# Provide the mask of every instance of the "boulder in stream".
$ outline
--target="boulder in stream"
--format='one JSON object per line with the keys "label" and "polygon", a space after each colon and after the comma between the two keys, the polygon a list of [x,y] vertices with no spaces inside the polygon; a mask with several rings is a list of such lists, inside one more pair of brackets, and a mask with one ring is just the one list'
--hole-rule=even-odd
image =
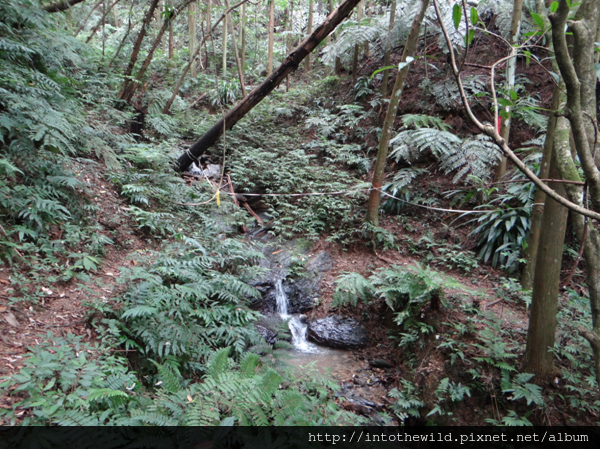
{"label": "boulder in stream", "polygon": [[308,325],[308,338],[324,346],[342,349],[350,349],[366,345],[368,342],[368,337],[364,328],[351,318],[345,318],[338,315],[334,315],[325,318],[317,319],[310,321]]}

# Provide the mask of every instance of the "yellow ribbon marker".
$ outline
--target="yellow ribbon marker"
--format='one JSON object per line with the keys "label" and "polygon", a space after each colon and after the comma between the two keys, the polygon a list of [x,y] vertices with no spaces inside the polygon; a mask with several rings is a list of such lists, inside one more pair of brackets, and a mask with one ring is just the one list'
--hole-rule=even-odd
{"label": "yellow ribbon marker", "polygon": [[216,196],[216,200],[217,206],[220,206],[220,193],[221,192],[217,191]]}

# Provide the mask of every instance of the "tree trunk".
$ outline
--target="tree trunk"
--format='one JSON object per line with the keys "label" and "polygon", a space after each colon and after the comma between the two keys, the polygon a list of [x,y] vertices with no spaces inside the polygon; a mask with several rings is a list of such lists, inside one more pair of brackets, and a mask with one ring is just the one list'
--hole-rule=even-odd
{"label": "tree trunk", "polygon": [[[381,88],[381,92],[382,98],[386,98],[387,94],[389,75],[389,70],[387,69],[383,71]],[[392,0],[391,4],[390,9],[389,30],[391,31],[393,28],[395,20],[396,5],[396,1]],[[391,49],[388,49],[385,53],[384,58],[384,62],[383,64],[385,68],[390,65],[390,61]]]}
{"label": "tree trunk", "polygon": [[[333,10],[334,8],[334,0],[328,0],[328,8],[330,14]],[[332,39],[332,34],[328,35],[325,41],[325,44],[328,45],[330,44]],[[291,22],[290,24],[290,31],[291,29]],[[290,18],[292,17],[290,14]]]}
{"label": "tree trunk", "polygon": [[80,3],[86,0],[61,0],[57,2],[49,5],[43,6],[42,7],[46,12],[51,13],[61,12],[66,10],[79,3]]}
{"label": "tree trunk", "polygon": [[228,14],[223,18],[222,39],[222,77],[226,79],[227,73],[227,38],[228,32],[227,34]]}
{"label": "tree trunk", "polygon": [[[596,117],[595,94],[596,82],[594,45],[600,12],[597,0],[584,0],[577,12],[577,17],[568,21],[568,31],[572,32],[574,41],[572,46],[573,54],[569,53],[564,31],[570,12],[570,4],[565,0],[559,0],[558,10],[550,16],[556,61],[565,82],[567,94],[567,100],[564,111],[573,131],[573,137],[578,157],[589,187],[589,196],[594,210],[600,210],[600,175],[594,159],[596,148],[596,135],[593,122],[588,117]],[[578,239],[584,247],[583,253],[586,264],[586,280],[589,292],[592,321],[592,330],[580,329],[580,334],[587,339],[593,349],[596,379],[600,385],[600,236],[595,226],[588,226],[583,216],[573,214],[573,226]],[[577,172],[571,155],[565,153],[559,162],[559,168],[566,179],[577,177]],[[572,202],[583,205],[581,188],[571,185],[564,185]],[[586,226],[589,230],[584,244]]]}
{"label": "tree trunk", "polygon": [[267,72],[267,76],[271,74],[273,70],[273,62],[274,40],[274,0],[269,0],[269,12],[268,35],[268,55]]}
{"label": "tree trunk", "polygon": [[[368,18],[370,15],[370,11],[372,6],[373,0],[369,0],[369,4],[365,7],[364,16]],[[367,59],[370,57],[370,47],[369,42],[365,42],[365,52],[364,54]]]}
{"label": "tree trunk", "polygon": [[[225,17],[225,15],[230,13],[234,9],[242,5],[250,0],[243,0],[241,2],[226,10],[226,11],[208,31],[203,37],[201,44],[197,46],[196,51],[191,59],[195,59],[202,47],[205,43],[209,36],[211,36],[216,28]],[[190,69],[191,63],[188,63],[182,72],[178,80],[175,85],[171,98],[167,102],[165,106],[162,111],[163,114],[167,114],[169,111],[172,104],[177,96],[184,79]],[[208,56],[207,59],[208,62]]]}
{"label": "tree trunk", "polygon": [[[542,217],[544,210],[546,198],[545,194],[541,189],[537,189],[535,195],[532,211],[530,230],[524,255],[526,260],[526,264],[521,275],[521,282],[522,288],[527,290],[532,289],[537,257],[538,246],[540,239],[540,233],[543,221]],[[549,178],[550,164],[553,152],[554,137],[556,126],[557,118],[552,112],[549,117],[540,168],[539,177],[543,179]],[[557,111],[560,105],[561,87],[555,86],[553,93],[551,111]]]}
{"label": "tree trunk", "polygon": [[148,26],[153,16],[154,10],[156,9],[159,0],[152,0],[149,8],[147,11],[143,21],[142,26],[135,42],[128,65],[123,75],[124,81],[118,96],[119,99],[123,99],[127,91],[130,90],[130,85],[134,83],[129,78],[131,77],[133,70],[138,58],[140,49],[146,34]]}
{"label": "tree trunk", "polygon": [[121,50],[130,33],[132,24],[131,20],[133,8],[133,2],[130,6],[128,17],[128,24],[126,32],[117,49],[117,50],[108,65],[108,68],[110,68],[120,53]]}
{"label": "tree trunk", "polygon": [[[380,190],[383,184],[384,172],[393,125],[395,120],[402,91],[409,69],[409,65],[405,65],[399,72],[395,81],[383,126],[376,159],[372,183],[372,189],[370,193],[365,220],[377,227],[379,218]],[[430,0],[421,0],[421,6],[419,11],[412,24],[400,62],[406,62],[408,57],[413,57],[419,36],[422,22]]]}
{"label": "tree trunk", "polygon": [[139,85],[141,80],[152,61],[155,50],[159,46],[164,34],[172,22],[178,15],[183,10],[194,0],[185,0],[179,7],[172,11],[167,20],[165,20],[149,51],[149,52],[135,78],[135,82],[130,82],[125,90],[123,90],[119,98],[124,101],[129,102],[132,98]]}
{"label": "tree trunk", "polygon": [[190,76],[195,79],[197,75],[195,58],[192,57],[195,55],[196,43],[196,8],[197,6],[194,0],[189,6],[188,28],[189,36],[189,50],[191,66],[190,67]]}
{"label": "tree trunk", "polygon": [[[353,83],[355,83],[357,78],[358,67],[359,53],[359,45],[357,44],[354,48],[353,60],[352,69]],[[365,0],[361,0],[358,6],[357,17],[357,22],[360,27],[360,25],[363,17]]]}
{"label": "tree trunk", "polygon": [[[568,212],[566,208],[550,198],[546,198],[542,218],[543,227],[541,229],[533,282],[533,290],[526,349],[522,371],[536,375],[537,382],[547,382],[557,372],[554,362],[554,355],[550,350],[554,347],[557,322],[557,313],[560,277],[564,241]],[[560,117],[557,122],[549,174],[552,179],[559,179],[556,155],[565,151],[569,152],[569,135],[570,129],[567,119]],[[564,185],[558,182],[554,189],[560,194],[564,195]]]}
{"label": "tree trunk", "polygon": [[240,12],[240,25],[241,41],[240,56],[241,66],[242,78],[245,78],[246,53],[246,16],[245,5],[242,5]]}
{"label": "tree trunk", "polygon": [[106,17],[113,6],[114,6],[122,0],[115,0],[111,7],[109,8],[106,7],[105,1],[100,2],[103,6],[103,14],[101,18],[96,25],[92,30],[90,36],[87,38],[86,43],[89,43],[97,31],[102,25],[103,29],[103,37],[104,35],[104,26],[106,18]]}
{"label": "tree trunk", "polygon": [[100,0],[92,7],[82,22],[80,26],[75,33],[74,35],[76,38],[81,31],[82,31],[93,12],[102,4],[104,0]]}
{"label": "tree trunk", "polygon": [[[212,0],[207,0],[206,13],[206,27],[207,31],[209,31],[208,35],[212,35],[211,20],[211,12]],[[206,68],[208,68],[210,63],[210,59],[208,53],[208,49],[207,47],[206,60]],[[203,37],[203,42],[206,42],[206,38]],[[212,57],[214,58],[215,56],[213,53]]]}
{"label": "tree trunk", "polygon": [[[307,33],[309,36],[312,34],[313,24],[313,16],[314,4],[314,0],[310,0],[309,5],[307,29]],[[306,57],[304,64],[304,68],[305,72],[309,72],[311,66],[310,55],[309,53]]]}
{"label": "tree trunk", "polygon": [[[169,59],[173,59],[174,53],[174,46],[173,37],[174,39],[173,32],[173,25],[171,21],[169,24],[168,45],[168,57]],[[169,0],[169,6],[172,7],[173,5],[173,0]]]}
{"label": "tree trunk", "polygon": [[[246,97],[246,92],[243,74],[242,69],[242,64],[240,59],[237,45],[236,41],[235,32],[232,19],[230,15],[229,16],[230,32],[231,34],[236,62],[241,91],[242,91],[242,97]],[[226,9],[230,9],[228,0],[225,0]]]}
{"label": "tree trunk", "polygon": [[115,4],[112,9],[113,10],[113,14],[114,20],[115,28],[118,28],[119,27],[119,23],[118,12]]}
{"label": "tree trunk", "polygon": [[[523,0],[514,0],[512,20],[509,41],[513,47],[517,45],[519,38],[522,14]],[[514,88],[515,83],[516,65],[516,56],[507,61],[506,72],[505,76],[506,80],[505,89],[506,87],[507,92]],[[510,114],[511,109],[508,105],[505,109],[505,112],[510,116],[503,120],[500,133],[502,138],[508,143],[509,139],[511,121]],[[500,164],[496,167],[494,179],[499,182],[506,172],[507,161],[506,156],[502,156]]]}
{"label": "tree trunk", "polygon": [[308,54],[312,51],[348,16],[359,0],[347,0],[328,16],[323,23],[292,52],[277,69],[220,120],[184,153],[180,156],[174,167],[178,171],[184,171],[219,139],[225,129],[230,129],[245,115],[281,83],[290,72],[296,68]]}

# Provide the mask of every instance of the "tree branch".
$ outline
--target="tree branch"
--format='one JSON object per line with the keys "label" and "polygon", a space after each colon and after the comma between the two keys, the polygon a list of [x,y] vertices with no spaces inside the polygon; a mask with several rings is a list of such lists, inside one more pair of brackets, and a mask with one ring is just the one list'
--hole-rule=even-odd
{"label": "tree branch", "polygon": [[[518,169],[528,177],[535,185],[547,195],[559,203],[573,211],[585,216],[600,221],[600,214],[580,206],[566,199],[544,184],[515,154],[500,135],[496,127],[488,124],[484,124],[477,119],[470,106],[467,98],[457,65],[452,43],[439,11],[438,0],[433,0],[435,10],[446,41],[450,52],[451,64],[458,86],[461,98],[467,114],[471,120],[479,130],[490,137],[501,149],[509,160],[516,165]],[[490,81],[494,86],[494,79]],[[557,52],[557,61],[558,59],[558,50]],[[553,29],[558,27],[553,26]]]}

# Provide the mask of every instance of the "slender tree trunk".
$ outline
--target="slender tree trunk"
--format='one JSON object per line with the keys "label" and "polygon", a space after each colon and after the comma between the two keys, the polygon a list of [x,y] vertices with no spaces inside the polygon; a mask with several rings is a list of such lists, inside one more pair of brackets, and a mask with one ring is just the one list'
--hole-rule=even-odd
{"label": "slender tree trunk", "polygon": [[[530,231],[527,240],[527,246],[524,252],[524,256],[526,262],[521,275],[521,284],[523,289],[528,290],[533,289],[533,281],[537,256],[537,252],[542,224],[542,217],[546,195],[541,189],[537,189],[532,210]],[[539,178],[544,179],[549,177],[550,164],[553,153],[555,128],[556,130],[557,116],[550,112],[540,167]],[[552,111],[556,111],[560,108],[561,94],[565,87],[563,83],[559,86],[555,86],[552,97],[551,108]],[[549,29],[549,22],[546,15],[547,7],[542,0],[536,0],[536,4],[537,12],[543,19]],[[553,61],[553,70],[558,73],[559,69]],[[552,51],[552,44],[550,40],[548,49]]]}
{"label": "slender tree trunk", "polygon": [[[211,12],[212,0],[207,0],[206,5],[206,28],[209,32],[208,36],[212,34],[211,21]],[[208,48],[207,48],[206,58],[207,64],[206,62],[206,66],[208,69],[210,62],[210,60],[208,52]],[[213,53],[212,58],[215,58],[215,55]],[[203,41],[206,42],[206,39],[203,38]]]}
{"label": "slender tree trunk", "polygon": [[201,155],[216,143],[225,130],[231,129],[238,121],[281,83],[291,71],[298,67],[304,58],[312,51],[349,15],[359,0],[347,0],[328,16],[322,24],[295,49],[274,72],[233,108],[195,143],[180,156],[174,167],[178,171],[184,171]]}
{"label": "slender tree trunk", "polygon": [[94,7],[90,9],[90,10],[73,36],[77,37],[80,32],[82,31],[93,12],[102,4],[104,0],[101,0],[96,3]]}
{"label": "slender tree trunk", "polygon": [[118,13],[116,5],[114,5],[112,9],[113,10],[113,14],[114,20],[115,28],[117,28],[120,26],[119,23]]}
{"label": "slender tree trunk", "polygon": [[165,20],[149,51],[147,56],[142,65],[135,78],[135,82],[130,82],[126,89],[123,90],[120,96],[120,100],[123,100],[127,102],[131,101],[132,98],[139,85],[141,80],[152,61],[155,50],[160,44],[163,36],[171,23],[175,20],[179,13],[187,7],[192,0],[185,0],[179,7],[172,11],[167,20]]}
{"label": "slender tree trunk", "polygon": [[117,49],[117,50],[108,65],[108,68],[110,68],[120,53],[121,50],[124,44],[128,37],[131,30],[132,21],[131,21],[133,6],[133,1],[130,6],[128,17],[128,24],[126,32]]}
{"label": "slender tree trunk", "polygon": [[[286,36],[286,50],[288,54],[292,52],[293,46],[293,36],[292,38],[293,30],[293,20],[294,4],[293,0],[290,1],[290,6],[288,18],[287,29],[288,33]],[[289,75],[286,78],[286,92],[289,91],[290,84]],[[329,34],[326,39],[330,39]]]}
{"label": "slender tree trunk", "polygon": [[[333,11],[334,7],[334,0],[328,0],[328,8],[330,14]],[[325,45],[329,45],[331,43],[332,39],[332,35],[328,35],[325,42],[327,44]]]}
{"label": "slender tree trunk", "polygon": [[[516,46],[518,43],[520,32],[522,14],[523,0],[514,0],[512,20],[509,41],[512,46]],[[505,87],[508,93],[509,91],[514,88],[516,71],[516,56],[507,61],[507,65],[505,77],[506,81]],[[510,114],[511,108],[507,106],[505,110],[509,117],[503,120],[500,133],[503,139],[508,143],[509,139],[511,121]],[[503,177],[506,172],[507,161],[506,156],[502,156],[501,163],[495,168],[495,180],[498,181]]]}
{"label": "slender tree trunk", "polygon": [[[545,225],[541,229],[536,261],[530,317],[527,339],[527,343],[522,370],[535,375],[538,382],[545,382],[557,372],[554,363],[554,355],[550,350],[554,347],[557,322],[557,313],[560,277],[563,247],[567,221],[568,210],[551,198],[546,198],[541,222]],[[554,139],[554,146],[549,175],[553,180],[560,177],[557,167],[557,154],[565,151],[569,152],[569,138],[570,128],[567,120],[561,116],[557,121]],[[558,194],[564,195],[564,185],[558,182],[554,188]]]}
{"label": "slender tree trunk", "polygon": [[[213,34],[220,22],[224,20],[226,14],[228,14],[234,9],[242,5],[249,0],[243,0],[241,2],[231,8],[228,8],[226,12],[218,19],[214,25],[208,29],[208,31],[203,37],[201,44],[197,46],[195,53],[180,75],[180,77],[176,83],[171,97],[167,102],[165,106],[162,111],[163,114],[167,114],[179,92],[179,90],[191,66],[191,60],[196,58],[200,51],[202,47],[210,36]],[[206,51],[207,55],[208,55],[208,51]]]}
{"label": "slender tree trunk", "polygon": [[[387,69],[383,71],[381,90],[381,94],[383,98],[386,98],[387,94],[389,75],[389,70]],[[394,27],[396,7],[396,1],[392,0],[391,4],[390,9],[389,30],[391,31]],[[390,61],[391,49],[387,49],[384,55],[384,62],[383,64],[385,68],[390,65]]]}
{"label": "slender tree trunk", "polygon": [[[354,48],[353,60],[352,69],[353,83],[355,83],[357,78],[358,67],[358,63],[360,50],[357,43]],[[360,27],[361,22],[363,18],[364,10],[365,0],[361,0],[358,6],[357,17],[357,22]]]}
{"label": "slender tree trunk", "polygon": [[[364,12],[365,17],[370,17],[370,11],[372,7],[373,0],[369,0],[368,6],[365,7],[365,14]],[[370,49],[369,42],[366,42],[365,45],[365,58],[367,58],[367,60],[370,56]]]}
{"label": "slender tree trunk", "polygon": [[271,74],[273,70],[273,62],[274,40],[274,0],[269,0],[269,12],[268,35],[268,51],[267,72],[267,76]]}
{"label": "slender tree trunk", "polygon": [[108,0],[105,0],[103,4],[103,9],[104,11],[102,21],[102,58],[104,61],[105,53],[105,40],[106,36],[105,29],[106,17],[108,13],[106,2]]}
{"label": "slender tree trunk", "polygon": [[156,9],[159,0],[152,0],[149,8],[146,13],[139,33],[133,48],[129,63],[123,75],[124,81],[118,96],[120,100],[124,99],[124,94],[131,88],[129,87],[134,83],[129,79],[131,76],[139,55],[140,49],[147,31],[147,28],[153,16],[154,10]]}
{"label": "slender tree trunk", "polygon": [[188,30],[189,34],[189,51],[191,64],[190,69],[190,76],[195,79],[197,75],[195,58],[191,59],[195,53],[196,45],[196,10],[197,6],[195,1],[189,4]]}
{"label": "slender tree trunk", "polygon": [[[595,158],[597,139],[593,121],[588,118],[596,116],[596,82],[594,45],[600,13],[598,2],[594,0],[584,0],[578,9],[576,19],[568,21],[568,31],[573,33],[572,53],[570,55],[564,32],[570,12],[570,4],[565,0],[559,0],[557,11],[550,16],[556,61],[565,82],[567,93],[567,101],[564,109],[573,131],[573,137],[578,157],[589,187],[588,195],[594,210],[600,210],[600,172],[597,168]],[[579,329],[580,334],[587,339],[591,346],[594,356],[594,367],[597,381],[600,385],[600,235],[594,225],[587,225],[587,221],[580,215],[573,214],[573,227],[578,239],[584,247],[583,255],[586,263],[586,281],[589,293],[592,321],[592,329]],[[566,180],[579,177],[571,155],[565,153],[559,162],[559,169]],[[582,200],[582,189],[572,185],[564,185],[572,202],[585,205]]]}
{"label": "slender tree trunk", "polygon": [[[230,30],[234,51],[239,80],[242,93],[242,97],[246,97],[246,92],[243,74],[242,69],[242,64],[240,59],[235,35],[235,31],[232,19],[230,14],[229,17]],[[226,9],[230,9],[228,0],[225,0]]]}
{"label": "slender tree trunk", "polygon": [[240,54],[241,66],[242,78],[245,78],[246,53],[246,12],[245,5],[242,5],[240,12],[240,21],[241,43]]}
{"label": "slender tree trunk", "polygon": [[[307,34],[310,35],[312,34],[313,24],[313,16],[314,4],[314,0],[310,0],[309,3],[308,19],[307,28]],[[305,72],[309,72],[311,67],[310,54],[308,54],[304,62],[304,68]]]}
{"label": "slender tree trunk", "polygon": [[[174,53],[174,46],[173,37],[174,39],[173,32],[173,25],[171,21],[169,24],[168,45],[168,57],[169,59],[173,59]],[[169,6],[172,7],[173,5],[173,0],[169,0]]]}
{"label": "slender tree trunk", "polygon": [[[399,72],[395,81],[383,126],[382,133],[379,143],[378,151],[375,163],[372,184],[372,189],[370,193],[365,220],[377,227],[379,218],[379,207],[381,194],[379,190],[383,186],[384,172],[393,125],[395,120],[402,91],[409,69],[409,65],[405,65]],[[408,57],[412,57],[414,55],[420,32],[421,25],[427,8],[429,4],[429,0],[421,0],[421,6],[419,11],[412,24],[400,62],[406,62]]]}
{"label": "slender tree trunk", "polygon": [[228,14],[223,18],[222,39],[222,77],[226,79],[227,73],[227,39],[228,31],[227,33],[228,23]]}
{"label": "slender tree trunk", "polygon": [[[534,203],[532,210],[531,223],[529,234],[527,241],[527,247],[524,254],[526,260],[526,264],[522,271],[521,282],[522,288],[528,290],[533,287],[533,281],[537,257],[538,246],[540,239],[540,233],[543,221],[542,217],[544,210],[546,198],[545,194],[541,189],[537,189],[535,194]],[[549,117],[540,168],[539,177],[543,179],[549,178],[550,164],[553,152],[554,140],[557,118],[552,112]],[[551,111],[557,111],[560,105],[561,87],[555,86],[553,93]]]}
{"label": "slender tree trunk", "polygon": [[115,0],[113,4],[112,4],[110,8],[107,8],[105,2],[101,2],[103,6],[103,14],[101,18],[91,32],[90,36],[87,38],[86,43],[89,43],[93,37],[100,27],[102,27],[103,33],[104,36],[104,26],[106,18],[109,12],[112,8],[114,6],[122,0]]}

